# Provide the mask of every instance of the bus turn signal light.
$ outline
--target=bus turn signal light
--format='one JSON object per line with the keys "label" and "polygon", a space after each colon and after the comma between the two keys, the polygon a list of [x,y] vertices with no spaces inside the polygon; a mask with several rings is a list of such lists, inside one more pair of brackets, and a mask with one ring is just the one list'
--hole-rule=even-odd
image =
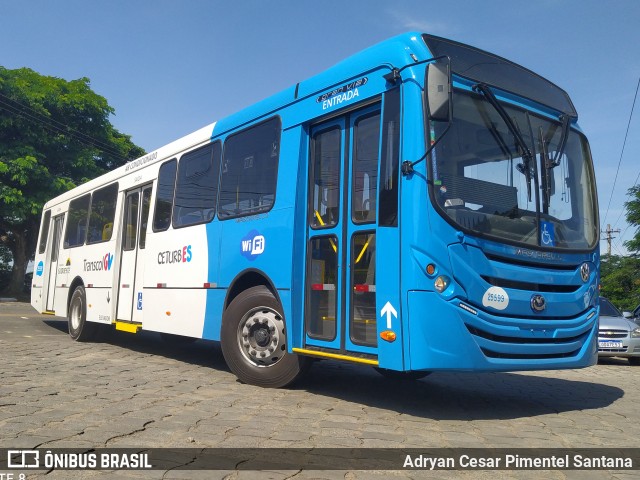
{"label": "bus turn signal light", "polygon": [[385,330],[380,333],[380,337],[384,340],[390,342],[392,342],[396,340],[396,336],[395,332],[389,330]]}

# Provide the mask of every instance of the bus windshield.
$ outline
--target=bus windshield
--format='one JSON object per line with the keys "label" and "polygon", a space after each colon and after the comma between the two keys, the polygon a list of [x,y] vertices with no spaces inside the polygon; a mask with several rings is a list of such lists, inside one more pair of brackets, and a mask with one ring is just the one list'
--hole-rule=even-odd
{"label": "bus windshield", "polygon": [[[454,113],[451,127],[432,152],[430,173],[434,186],[432,199],[438,211],[462,230],[509,243],[558,249],[587,250],[595,247],[598,236],[595,184],[588,143],[581,133],[570,129],[563,140],[563,123],[515,107],[506,103],[500,105],[512,123],[511,129],[499,111],[481,93],[456,90],[453,95]],[[432,122],[431,137],[435,138],[443,134],[447,124]]]}

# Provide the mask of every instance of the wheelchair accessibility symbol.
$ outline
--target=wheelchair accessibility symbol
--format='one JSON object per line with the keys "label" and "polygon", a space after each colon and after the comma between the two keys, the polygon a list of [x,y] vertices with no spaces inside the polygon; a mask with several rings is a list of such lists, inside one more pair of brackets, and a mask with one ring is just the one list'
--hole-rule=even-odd
{"label": "wheelchair accessibility symbol", "polygon": [[542,246],[554,247],[555,245],[554,224],[550,222],[541,221],[541,242]]}

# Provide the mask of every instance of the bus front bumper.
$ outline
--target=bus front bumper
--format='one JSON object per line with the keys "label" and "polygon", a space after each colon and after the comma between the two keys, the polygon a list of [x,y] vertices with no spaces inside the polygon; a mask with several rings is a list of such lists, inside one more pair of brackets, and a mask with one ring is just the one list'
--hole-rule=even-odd
{"label": "bus front bumper", "polygon": [[571,319],[536,319],[495,316],[471,306],[457,298],[446,302],[437,292],[409,291],[408,295],[409,325],[409,340],[408,365],[411,370],[488,371],[506,371],[581,368],[597,363],[597,315],[592,308]]}

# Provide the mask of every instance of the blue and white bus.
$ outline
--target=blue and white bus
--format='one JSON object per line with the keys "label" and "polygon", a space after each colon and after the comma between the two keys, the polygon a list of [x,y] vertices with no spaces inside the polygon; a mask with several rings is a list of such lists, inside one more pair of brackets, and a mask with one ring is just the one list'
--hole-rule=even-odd
{"label": "blue and white bus", "polygon": [[219,341],[230,370],[246,383],[278,388],[294,381],[313,357],[372,365],[385,375],[418,378],[434,371],[501,371],[574,368],[594,365],[597,355],[599,236],[595,178],[588,143],[577,124],[577,112],[565,91],[536,74],[501,57],[456,42],[426,34],[408,33],[378,44],[305,81],[52,199],[44,205],[32,292],[32,306],[40,312],[67,317],[71,338],[80,341],[99,338],[106,326],[133,333],[143,330],[174,336]]}

